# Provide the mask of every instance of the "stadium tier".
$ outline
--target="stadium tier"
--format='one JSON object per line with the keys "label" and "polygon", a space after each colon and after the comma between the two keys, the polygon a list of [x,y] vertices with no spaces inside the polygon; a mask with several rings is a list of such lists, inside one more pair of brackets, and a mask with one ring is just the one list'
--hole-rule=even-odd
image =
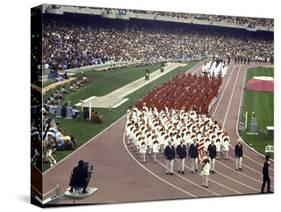
{"label": "stadium tier", "polygon": [[44,14],[43,43],[43,65],[45,69],[61,70],[115,61],[133,61],[137,60],[146,61],[173,60],[185,60],[196,57],[206,57],[216,55],[224,58],[229,57],[246,57],[253,61],[259,61],[266,62],[273,61],[273,37],[271,32],[250,32],[245,30],[202,25],[198,25],[159,21],[132,19],[130,21],[119,19],[110,19],[99,16],[92,15],[66,14],[62,16],[50,14]]}

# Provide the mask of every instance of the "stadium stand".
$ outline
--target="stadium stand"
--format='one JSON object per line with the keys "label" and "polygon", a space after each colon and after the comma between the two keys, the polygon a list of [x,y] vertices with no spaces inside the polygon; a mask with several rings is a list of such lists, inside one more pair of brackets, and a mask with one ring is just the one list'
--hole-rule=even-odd
{"label": "stadium stand", "polygon": [[104,63],[111,61],[132,61],[136,60],[149,61],[170,60],[185,60],[197,56],[211,56],[216,55],[223,58],[246,57],[253,61],[269,62],[273,60],[273,36],[264,35],[264,32],[251,32],[243,30],[215,27],[210,28],[205,26],[164,22],[131,20],[128,22],[118,19],[110,20],[96,16],[91,22],[91,18],[75,15],[54,16],[49,14],[45,14],[45,25],[43,33],[43,64],[50,69],[58,70],[62,70],[71,68]]}

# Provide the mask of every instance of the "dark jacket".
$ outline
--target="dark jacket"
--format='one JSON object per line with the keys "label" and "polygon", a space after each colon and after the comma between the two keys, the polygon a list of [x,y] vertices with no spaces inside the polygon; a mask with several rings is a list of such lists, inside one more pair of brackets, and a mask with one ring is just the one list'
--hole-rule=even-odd
{"label": "dark jacket", "polygon": [[198,157],[198,153],[197,144],[192,143],[189,148],[189,156],[192,158],[197,158]]}
{"label": "dark jacket", "polygon": [[80,187],[84,187],[87,183],[88,175],[89,177],[88,173],[88,169],[84,166],[79,166],[79,165],[75,167],[74,166],[73,172],[71,177],[70,186]]}
{"label": "dark jacket", "polygon": [[216,158],[216,145],[214,144],[210,144],[208,147],[209,157],[212,159]]}
{"label": "dark jacket", "polygon": [[184,144],[179,144],[176,149],[176,152],[179,158],[181,159],[186,158],[187,152],[186,145]]}
{"label": "dark jacket", "polygon": [[236,144],[235,147],[235,157],[243,157],[243,146],[238,144]]}
{"label": "dark jacket", "polygon": [[263,176],[267,176],[265,177],[269,176],[269,165],[268,161],[265,161],[262,172]]}
{"label": "dark jacket", "polygon": [[174,146],[169,146],[169,145],[165,147],[164,153],[165,157],[169,160],[171,160],[175,159],[175,150]]}

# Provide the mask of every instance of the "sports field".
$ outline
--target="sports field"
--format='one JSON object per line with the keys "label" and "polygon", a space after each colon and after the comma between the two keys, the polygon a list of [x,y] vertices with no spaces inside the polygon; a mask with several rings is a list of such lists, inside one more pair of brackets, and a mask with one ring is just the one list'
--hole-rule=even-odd
{"label": "sports field", "polygon": [[[176,68],[163,76],[152,82],[126,97],[130,99],[120,106],[111,110],[102,108],[94,108],[102,117],[102,124],[95,124],[89,121],[85,121],[81,118],[69,120],[69,119],[56,118],[56,122],[58,122],[60,127],[65,131],[65,135],[73,135],[76,141],[77,147],[81,146],[84,143],[107,127],[126,113],[127,109],[154,88],[171,78],[179,72],[188,70],[196,64],[196,62],[190,62],[185,66]],[[64,96],[63,102],[71,101],[72,106],[82,100],[84,100],[92,96],[103,96],[129,83],[144,76],[147,69],[149,69],[151,73],[160,68],[160,64],[142,67],[137,67],[133,66],[126,68],[121,68],[115,69],[109,72],[89,71],[84,73],[90,82],[85,86],[74,93],[73,92]],[[56,151],[55,156],[56,160],[59,161],[71,153],[71,151]],[[49,164],[43,164],[43,172],[49,168]],[[49,95],[53,91],[49,91]]]}
{"label": "sports field", "polygon": [[[267,134],[266,126],[274,126],[274,93],[268,92],[263,92],[249,91],[244,88],[243,107],[243,112],[241,116],[241,119],[245,120],[245,112],[248,111],[248,119],[247,123],[248,129],[245,131],[240,131],[240,134],[246,142],[252,146],[261,153],[264,154],[265,146],[269,144],[273,146],[273,137]],[[251,79],[255,76],[274,76],[273,68],[258,67],[252,68],[247,71],[246,82]],[[250,129],[251,115],[254,111],[257,118],[257,128],[259,135],[248,135],[247,133]]]}

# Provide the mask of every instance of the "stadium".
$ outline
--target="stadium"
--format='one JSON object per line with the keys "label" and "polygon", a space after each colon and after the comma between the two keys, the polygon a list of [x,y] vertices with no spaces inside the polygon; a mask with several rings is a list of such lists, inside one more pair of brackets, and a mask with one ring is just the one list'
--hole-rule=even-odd
{"label": "stadium", "polygon": [[[274,124],[274,72],[274,23],[272,19],[151,11],[99,8],[53,5],[43,5],[32,9],[32,16],[41,30],[32,27],[32,59],[31,132],[31,164],[32,198],[45,206],[83,204],[116,203],[244,195],[274,192],[274,156],[273,152]],[[73,169],[82,160],[94,166],[87,183],[88,190],[73,192],[70,180]],[[265,164],[265,154],[270,157],[269,167],[270,185],[264,190],[262,175]],[[90,188],[96,188],[95,192],[90,196]],[[38,22],[38,15],[42,17]]]}

